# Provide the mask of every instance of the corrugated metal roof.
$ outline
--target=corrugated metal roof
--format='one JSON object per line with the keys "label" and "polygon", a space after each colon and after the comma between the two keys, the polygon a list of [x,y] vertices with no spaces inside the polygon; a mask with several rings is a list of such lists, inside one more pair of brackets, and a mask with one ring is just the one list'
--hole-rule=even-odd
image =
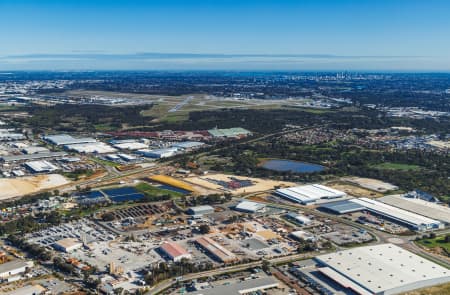
{"label": "corrugated metal roof", "polygon": [[189,254],[189,252],[179,245],[175,243],[169,242],[164,242],[160,247],[162,250],[172,258],[174,258],[185,255]]}
{"label": "corrugated metal roof", "polygon": [[323,204],[318,207],[321,209],[325,209],[337,214],[342,214],[360,211],[364,209],[365,207],[359,204],[352,202],[348,200],[343,200],[341,201],[331,202]]}

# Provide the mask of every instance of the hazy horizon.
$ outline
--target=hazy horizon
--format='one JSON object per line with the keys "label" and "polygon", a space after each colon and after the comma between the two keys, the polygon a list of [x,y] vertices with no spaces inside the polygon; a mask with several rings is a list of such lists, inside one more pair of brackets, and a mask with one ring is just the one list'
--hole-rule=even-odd
{"label": "hazy horizon", "polygon": [[333,71],[450,72],[450,40],[448,36],[450,25],[450,2],[441,0],[423,1],[386,0],[374,1],[363,0],[319,1],[261,0],[235,1],[231,0],[215,1],[181,1],[177,0],[155,1],[106,1],[2,0],[0,4],[0,71],[17,70],[216,70]]}

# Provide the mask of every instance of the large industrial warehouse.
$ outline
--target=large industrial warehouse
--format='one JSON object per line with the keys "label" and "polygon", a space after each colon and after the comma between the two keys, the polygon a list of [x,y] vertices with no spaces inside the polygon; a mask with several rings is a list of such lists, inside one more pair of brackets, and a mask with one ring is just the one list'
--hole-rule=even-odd
{"label": "large industrial warehouse", "polygon": [[[237,295],[260,294],[266,294],[265,291],[267,290],[279,288],[279,283],[274,277],[265,276],[264,277],[245,280],[235,283],[230,283],[212,287],[191,293],[191,295]],[[271,292],[266,292],[269,294]]]}
{"label": "large industrial warehouse", "polygon": [[181,261],[183,259],[191,259],[192,255],[185,249],[179,245],[175,243],[171,242],[164,242],[160,247],[160,249],[169,259],[174,261],[175,262]]}
{"label": "large industrial warehouse", "polygon": [[187,211],[187,213],[191,215],[202,215],[207,214],[214,213],[214,209],[212,206],[208,205],[200,205],[202,206],[190,207]]}
{"label": "large industrial warehouse", "polygon": [[437,204],[433,202],[429,202],[418,198],[413,198],[405,197],[398,195],[391,195],[380,198],[379,200],[384,203],[415,213],[423,215],[427,217],[439,220],[446,224],[450,224],[450,207],[445,206]]}
{"label": "large industrial warehouse", "polygon": [[345,288],[362,295],[378,294],[382,295],[396,294],[420,288],[426,287],[443,283],[450,282],[450,270],[392,244],[383,244],[379,245],[360,247],[319,256],[315,258],[319,263],[318,270],[323,274]]}
{"label": "large industrial warehouse", "polygon": [[81,144],[88,143],[93,143],[97,142],[97,140],[93,138],[88,137],[84,138],[75,138],[70,135],[62,134],[58,134],[60,135],[52,135],[44,136],[43,139],[52,144],[60,146],[61,145]]}
{"label": "large industrial warehouse", "polygon": [[333,199],[342,197],[346,196],[346,193],[318,184],[312,184],[310,185],[306,185],[288,188],[278,189],[276,190],[276,194],[280,196],[284,197],[292,201],[303,204],[311,204],[321,199]]}
{"label": "large industrial warehouse", "polygon": [[154,150],[146,149],[142,149],[137,151],[138,154],[140,154],[145,157],[154,158],[165,158],[170,157],[175,155],[178,150],[179,149],[173,148],[166,148],[162,149],[152,149]]}
{"label": "large industrial warehouse", "polygon": [[196,243],[209,253],[213,257],[221,262],[226,263],[234,262],[237,259],[235,255],[231,252],[220,245],[211,239],[207,237],[201,237],[196,240]]}
{"label": "large industrial warehouse", "polygon": [[72,144],[63,146],[67,149],[75,151],[79,153],[95,153],[100,154],[111,153],[116,152],[116,149],[102,142],[96,142],[92,143],[88,143]]}
{"label": "large industrial warehouse", "polygon": [[358,199],[353,199],[350,201],[356,203],[365,207],[365,209],[373,213],[395,221],[403,224],[415,230],[421,231],[442,228],[444,225],[439,221],[398,208],[378,201],[366,198],[360,198]]}
{"label": "large industrial warehouse", "polygon": [[78,239],[74,238],[65,238],[58,241],[53,244],[53,247],[58,250],[61,251],[68,253],[73,251],[82,247],[83,245]]}
{"label": "large industrial warehouse", "polygon": [[33,261],[15,260],[11,260],[13,261],[6,262],[2,264],[0,264],[0,279],[6,279],[9,277],[17,275],[23,273],[29,268],[33,267]]}
{"label": "large industrial warehouse", "polygon": [[344,214],[351,213],[364,210],[364,206],[361,205],[350,201],[351,200],[340,200],[342,201],[331,202],[323,204],[318,207],[318,209],[328,212],[336,214]]}
{"label": "large industrial warehouse", "polygon": [[260,212],[264,211],[265,207],[265,204],[261,203],[244,200],[243,200],[234,207],[235,210],[243,212],[252,213]]}
{"label": "large industrial warehouse", "polygon": [[35,173],[52,172],[57,170],[60,168],[47,161],[43,160],[41,161],[33,161],[27,162],[26,161],[25,166],[33,172]]}

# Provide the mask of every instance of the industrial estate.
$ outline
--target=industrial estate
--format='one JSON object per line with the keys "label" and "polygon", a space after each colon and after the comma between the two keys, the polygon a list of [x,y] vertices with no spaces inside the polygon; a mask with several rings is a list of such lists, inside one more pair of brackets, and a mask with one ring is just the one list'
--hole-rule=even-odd
{"label": "industrial estate", "polygon": [[[0,178],[1,240],[0,264],[1,294],[276,294],[417,294],[447,294],[450,278],[449,135],[448,114],[416,111],[396,111],[394,107],[365,105],[341,95],[341,99],[316,94],[312,97],[265,99],[245,93],[185,94],[170,96],[72,89],[76,82],[88,87],[107,87],[111,81],[102,80],[101,73],[91,79],[87,77],[63,80],[57,75],[26,82],[13,77],[1,82]],[[324,75],[318,76],[285,76],[276,78],[279,84],[313,80],[326,85],[388,81],[391,76]],[[371,122],[361,125],[361,115]],[[219,78],[229,82],[229,77],[216,74]],[[211,78],[198,76],[197,82]],[[385,123],[375,123],[383,115]],[[266,83],[275,78],[267,74]],[[116,81],[117,87],[127,87]]]}

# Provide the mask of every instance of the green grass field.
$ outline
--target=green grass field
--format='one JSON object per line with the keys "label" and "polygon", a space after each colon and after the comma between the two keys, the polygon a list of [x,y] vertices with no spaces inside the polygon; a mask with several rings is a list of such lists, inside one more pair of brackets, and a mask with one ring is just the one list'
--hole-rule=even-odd
{"label": "green grass field", "polygon": [[417,165],[403,164],[397,163],[387,162],[385,163],[374,165],[372,167],[377,169],[386,170],[396,170],[411,171],[416,170],[414,171],[420,170],[423,168],[422,167]]}
{"label": "green grass field", "polygon": [[109,166],[112,167],[116,167],[121,165],[119,164],[114,162],[101,159],[94,157],[92,157],[91,160],[101,165]]}
{"label": "green grass field", "polygon": [[222,99],[210,97],[200,94],[194,94],[192,99],[184,105],[183,105],[175,112],[168,112],[173,108],[184,101],[188,96],[164,97],[156,101],[151,109],[141,112],[145,116],[152,117],[162,122],[177,122],[187,120],[190,112],[199,111],[215,110],[229,108],[262,109],[293,109],[320,114],[321,113],[329,112],[331,110],[324,110],[314,109],[297,106],[295,101],[289,101],[285,100],[281,101],[261,100],[256,99],[252,100],[244,100]]}
{"label": "green grass field", "polygon": [[443,236],[439,236],[433,239],[424,239],[417,241],[417,243],[426,247],[431,248],[440,247],[446,249],[446,251],[450,253],[450,244],[449,242],[445,242],[445,237]]}
{"label": "green grass field", "polygon": [[163,189],[150,185],[147,183],[142,182],[135,186],[137,190],[147,195],[152,196],[170,195],[172,198],[176,198],[182,196],[182,194],[174,191]]}

